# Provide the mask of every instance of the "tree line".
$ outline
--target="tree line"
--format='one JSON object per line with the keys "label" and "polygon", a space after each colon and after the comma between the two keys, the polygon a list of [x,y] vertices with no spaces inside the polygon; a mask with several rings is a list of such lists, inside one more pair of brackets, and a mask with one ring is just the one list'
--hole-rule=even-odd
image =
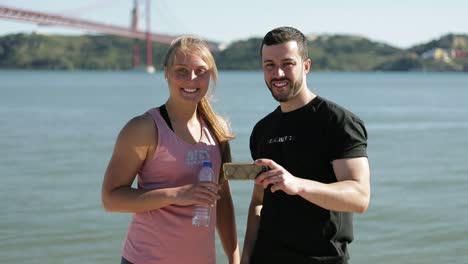
{"label": "tree line", "polygon": [[[454,34],[447,34],[438,39],[406,49],[403,49],[362,37],[350,35],[329,35],[309,36],[309,55],[312,61],[312,70],[319,71],[463,71],[468,72],[468,57],[462,54],[468,54],[468,35]],[[145,61],[146,47],[144,41],[106,35],[86,35],[74,36],[52,35],[33,34],[11,34],[0,37],[0,69],[21,69],[96,70],[127,70],[132,69],[132,47],[135,42],[139,44],[141,61]],[[224,49],[214,52],[219,70],[261,70],[260,50],[261,38],[252,38],[233,42]],[[153,60],[156,70],[162,70],[164,55],[169,47],[165,44],[153,43]]]}

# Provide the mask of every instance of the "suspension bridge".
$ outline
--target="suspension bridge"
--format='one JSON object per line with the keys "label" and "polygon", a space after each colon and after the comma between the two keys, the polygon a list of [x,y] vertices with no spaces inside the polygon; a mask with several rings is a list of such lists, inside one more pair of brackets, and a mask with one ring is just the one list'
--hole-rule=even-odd
{"label": "suspension bridge", "polygon": [[[99,33],[107,34],[136,39],[146,40],[146,67],[148,72],[154,72],[152,57],[152,42],[156,42],[166,44],[170,44],[177,36],[153,33],[150,28],[151,18],[151,0],[145,0],[145,15],[146,25],[144,31],[140,30],[138,25],[139,17],[139,7],[138,0],[134,0],[133,7],[131,11],[131,22],[129,27],[118,26],[110,24],[103,23],[57,14],[36,11],[17,8],[9,6],[0,5],[0,18],[4,19],[35,23],[39,25],[55,26],[87,30]],[[133,66],[138,67],[140,63],[139,52],[139,47],[136,41],[133,45]],[[207,42],[211,50],[219,50],[218,46],[211,42]]]}

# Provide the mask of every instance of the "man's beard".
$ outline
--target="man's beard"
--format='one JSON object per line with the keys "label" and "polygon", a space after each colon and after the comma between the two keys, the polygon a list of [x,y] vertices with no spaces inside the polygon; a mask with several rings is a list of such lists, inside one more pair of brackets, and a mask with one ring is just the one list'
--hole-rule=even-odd
{"label": "man's beard", "polygon": [[[302,86],[303,82],[303,78],[304,77],[300,76],[300,79],[293,83],[287,78],[276,79],[272,79],[269,84],[265,81],[266,84],[275,100],[279,102],[286,102],[290,100],[296,96],[299,92]],[[275,81],[288,81],[288,89],[289,89],[287,93],[276,94],[274,93],[272,87],[272,83]]]}

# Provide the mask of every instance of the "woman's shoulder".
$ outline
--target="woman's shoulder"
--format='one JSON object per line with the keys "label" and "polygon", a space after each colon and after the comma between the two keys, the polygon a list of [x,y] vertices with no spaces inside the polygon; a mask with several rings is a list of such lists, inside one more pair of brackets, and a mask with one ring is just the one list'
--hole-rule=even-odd
{"label": "woman's shoulder", "polygon": [[139,130],[140,129],[144,129],[150,127],[154,123],[153,119],[149,113],[145,113],[134,117],[127,122],[126,127],[128,127],[130,129],[135,129]]}
{"label": "woman's shoulder", "polygon": [[133,141],[135,140],[140,142],[143,140],[147,141],[148,140],[154,139],[154,135],[156,134],[157,130],[156,124],[153,119],[149,113],[144,113],[144,114],[136,116],[129,120],[122,129],[119,136],[123,136]]}

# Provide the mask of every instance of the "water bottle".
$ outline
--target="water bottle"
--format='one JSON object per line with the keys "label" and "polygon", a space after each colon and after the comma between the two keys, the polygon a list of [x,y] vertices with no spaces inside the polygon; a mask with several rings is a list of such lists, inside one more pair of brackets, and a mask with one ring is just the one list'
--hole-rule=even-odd
{"label": "water bottle", "polygon": [[[211,207],[209,206],[196,205],[194,209],[194,212],[192,220],[192,225],[199,227],[208,227],[210,223]],[[201,169],[199,172],[198,177],[198,181],[201,182],[214,182],[215,176],[214,172],[212,168],[212,163],[208,161],[204,161]]]}

